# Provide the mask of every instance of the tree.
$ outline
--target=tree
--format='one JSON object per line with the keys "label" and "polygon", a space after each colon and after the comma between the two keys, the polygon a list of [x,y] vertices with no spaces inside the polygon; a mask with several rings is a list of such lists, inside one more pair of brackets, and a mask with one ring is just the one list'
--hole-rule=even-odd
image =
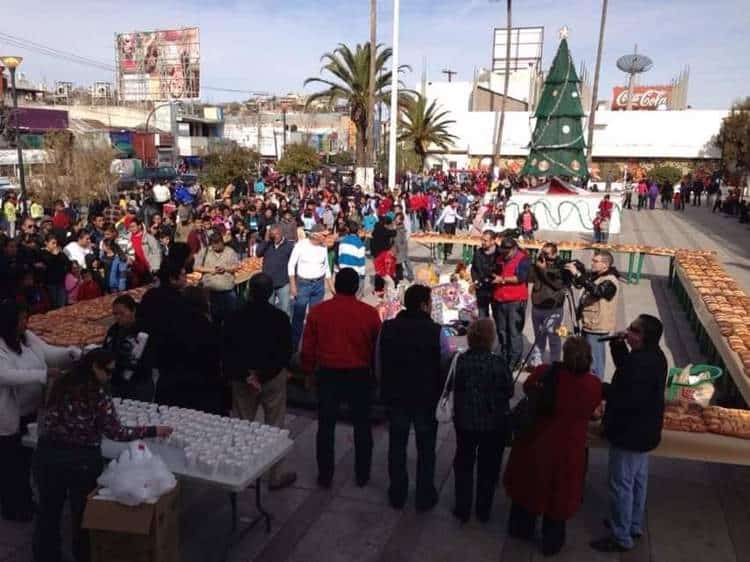
{"label": "tree", "polygon": [[354,155],[349,151],[341,151],[343,152],[338,152],[331,155],[330,160],[331,164],[339,166],[350,166],[354,164]]}
{"label": "tree", "polygon": [[116,158],[116,151],[110,146],[86,143],[81,139],[76,139],[69,131],[56,131],[45,134],[44,145],[47,157],[38,178],[38,195],[44,204],[50,204],[57,199],[66,198],[86,203],[96,199],[111,199],[117,177],[111,170],[112,161]]}
{"label": "tree", "polygon": [[532,136],[529,155],[522,170],[521,175],[548,176],[587,177],[588,171],[584,152],[585,146],[582,125],[584,114],[581,102],[579,86],[580,82],[564,35],[546,80],[539,103],[535,112],[536,124]]}
{"label": "tree", "polygon": [[745,176],[750,170],[750,96],[743,101],[734,104],[729,115],[723,120],[719,134],[716,140],[716,144],[721,150],[722,167],[725,173],[734,174]]}
{"label": "tree", "polygon": [[446,151],[452,145],[458,137],[448,132],[448,127],[456,122],[447,118],[449,111],[441,111],[434,100],[428,105],[427,99],[419,93],[406,104],[401,114],[400,127],[401,133],[398,139],[410,145],[419,159],[420,169],[424,169],[428,149],[431,145],[435,145]]}
{"label": "tree", "polygon": [[[327,86],[325,90],[311,94],[307,99],[306,108],[323,100],[331,110],[339,101],[345,102],[349,109],[349,115],[355,125],[357,134],[356,157],[358,165],[365,165],[368,144],[367,131],[370,114],[368,100],[370,53],[370,42],[363,45],[358,44],[353,51],[346,44],[341,44],[331,52],[326,53],[320,58],[324,63],[322,70],[333,76],[332,79],[312,77],[305,80],[304,85],[318,83]],[[375,97],[376,103],[389,103],[392,70],[384,68],[392,55],[392,49],[377,44],[375,62],[376,70]],[[401,66],[398,70],[408,69],[408,66]]]}
{"label": "tree", "polygon": [[201,181],[210,185],[222,188],[240,178],[245,177],[256,171],[260,156],[256,151],[233,144],[228,147],[212,152],[204,158],[204,166]]}
{"label": "tree", "polygon": [[648,176],[651,177],[660,184],[665,184],[673,185],[680,181],[683,176],[682,170],[674,166],[663,165],[652,168],[648,173]]}
{"label": "tree", "polygon": [[294,143],[287,146],[282,157],[279,160],[276,167],[280,173],[292,175],[306,173],[316,169],[320,166],[320,158],[316,151],[311,147],[307,145]]}

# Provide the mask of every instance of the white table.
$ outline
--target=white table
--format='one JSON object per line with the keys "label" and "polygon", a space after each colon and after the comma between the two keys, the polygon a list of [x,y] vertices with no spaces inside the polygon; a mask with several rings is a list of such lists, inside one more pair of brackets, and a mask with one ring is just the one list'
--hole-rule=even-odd
{"label": "white table", "polygon": [[[206,474],[186,465],[184,452],[180,449],[165,444],[156,439],[145,439],[151,451],[162,458],[168,469],[178,478],[218,488],[228,492],[232,511],[231,528],[222,560],[227,560],[231,548],[261,521],[265,521],[266,533],[271,531],[271,514],[263,508],[261,492],[261,477],[290,452],[294,443],[290,438],[279,451],[242,477],[234,477],[216,472],[210,475]],[[255,483],[255,497],[258,514],[242,529],[238,531],[239,523],[237,495]],[[128,446],[128,442],[117,442],[103,438],[101,448],[102,457],[109,459],[117,458]],[[23,446],[36,449],[37,440],[26,433],[22,439]]]}

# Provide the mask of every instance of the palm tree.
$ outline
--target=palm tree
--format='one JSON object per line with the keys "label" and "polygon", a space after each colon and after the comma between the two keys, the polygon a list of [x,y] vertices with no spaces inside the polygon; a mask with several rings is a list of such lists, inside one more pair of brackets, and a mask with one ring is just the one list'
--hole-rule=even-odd
{"label": "palm tree", "polygon": [[[344,44],[339,44],[337,48],[324,54],[321,58],[324,64],[320,72],[327,71],[334,79],[312,77],[305,80],[304,85],[319,83],[328,86],[325,90],[311,94],[307,99],[306,107],[318,100],[326,101],[329,108],[333,108],[337,101],[345,101],[349,109],[349,115],[355,125],[357,133],[356,158],[358,165],[365,165],[368,144],[367,133],[369,114],[368,96],[370,69],[370,42],[363,45],[357,44],[354,50]],[[389,101],[392,71],[384,68],[392,55],[392,49],[377,44],[375,63],[376,78],[375,87],[375,103],[385,103]],[[398,68],[399,72],[410,67],[405,65]]]}
{"label": "palm tree", "polygon": [[428,149],[430,145],[435,145],[446,151],[457,140],[456,136],[448,132],[448,127],[456,122],[447,118],[449,111],[442,111],[437,105],[435,99],[428,105],[426,97],[416,94],[405,107],[401,116],[399,141],[405,141],[411,144],[420,161],[422,170],[424,169]]}

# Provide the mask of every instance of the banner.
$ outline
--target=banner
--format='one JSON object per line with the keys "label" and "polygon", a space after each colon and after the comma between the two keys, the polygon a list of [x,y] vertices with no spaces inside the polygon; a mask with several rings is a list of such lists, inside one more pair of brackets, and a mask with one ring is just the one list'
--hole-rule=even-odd
{"label": "banner", "polygon": [[[634,110],[655,110],[662,106],[668,108],[671,106],[673,90],[673,86],[638,86],[633,89],[633,102],[631,108]],[[628,100],[628,87],[613,87],[612,110],[622,110],[627,108]]]}
{"label": "banner", "polygon": [[125,33],[116,35],[116,64],[120,99],[127,101],[156,101],[174,99],[196,98],[200,97],[200,45],[198,28]]}

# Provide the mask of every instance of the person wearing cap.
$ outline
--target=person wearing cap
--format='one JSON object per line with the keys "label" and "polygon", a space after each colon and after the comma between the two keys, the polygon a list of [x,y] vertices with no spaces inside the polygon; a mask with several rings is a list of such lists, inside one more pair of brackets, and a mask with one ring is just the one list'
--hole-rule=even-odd
{"label": "person wearing cap", "polygon": [[[228,318],[224,330],[223,360],[224,372],[232,381],[232,401],[234,413],[243,419],[254,421],[260,405],[263,409],[265,423],[283,429],[286,414],[288,366],[292,353],[291,328],[288,313],[273,306],[270,301],[274,291],[274,282],[271,276],[261,272],[253,276],[248,282],[248,302]],[[283,472],[281,460],[271,468],[269,489],[276,490],[290,486],[297,480],[295,472]]]}
{"label": "person wearing cap", "polygon": [[194,271],[204,274],[201,280],[203,286],[209,290],[212,319],[216,325],[221,325],[230,313],[234,311],[237,305],[237,297],[234,291],[234,273],[240,268],[239,259],[235,251],[225,245],[223,237],[220,233],[212,233],[209,239],[209,247],[205,248],[195,259]]}
{"label": "person wearing cap", "polygon": [[330,488],[335,466],[334,437],[340,402],[347,402],[350,408],[350,416],[354,427],[355,475],[357,485],[361,487],[366,485],[370,477],[373,444],[370,415],[372,397],[376,382],[373,371],[373,362],[376,344],[381,325],[377,309],[355,298],[359,285],[359,275],[351,268],[343,268],[336,276],[335,297],[310,309],[302,341],[301,362],[303,370],[310,381],[314,375],[318,390],[318,429],[316,445],[319,487]]}
{"label": "person wearing cap", "polygon": [[528,256],[518,245],[517,240],[507,236],[500,244],[495,273],[492,306],[492,311],[496,327],[500,352],[505,358],[511,370],[519,360],[523,351],[523,343],[522,334],[525,322],[526,303],[528,298],[528,288],[527,284],[530,267]]}
{"label": "person wearing cap", "polygon": [[326,229],[323,225],[315,224],[311,229],[309,238],[301,240],[296,244],[291,254],[288,265],[288,272],[290,284],[290,297],[293,301],[292,310],[292,329],[294,349],[297,349],[301,338],[308,307],[312,307],[324,300],[326,283],[331,293],[335,293],[328,263],[328,254],[325,242]]}

